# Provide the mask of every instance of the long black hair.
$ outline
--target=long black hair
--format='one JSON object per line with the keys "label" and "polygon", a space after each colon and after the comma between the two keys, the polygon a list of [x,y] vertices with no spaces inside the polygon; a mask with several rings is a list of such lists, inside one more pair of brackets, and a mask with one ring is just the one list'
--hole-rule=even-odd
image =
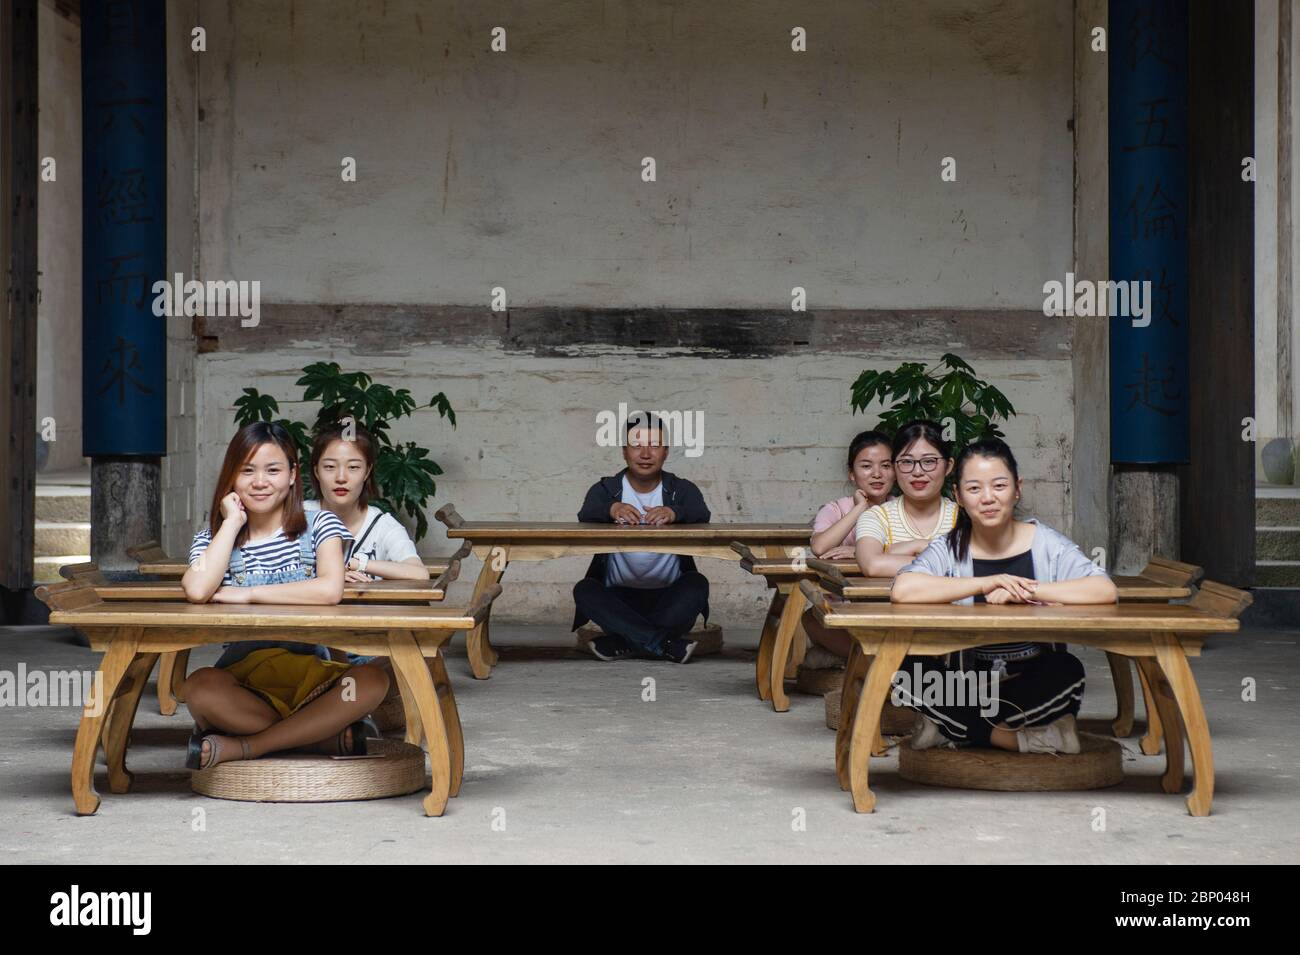
{"label": "long black hair", "polygon": [[892,457],[892,447],[890,437],[879,430],[870,430],[861,432],[854,437],[849,447],[846,469],[852,471],[857,457],[864,449],[877,445],[882,445],[891,449],[891,459]]}
{"label": "long black hair", "polygon": [[[961,474],[966,463],[975,456],[1000,459],[1006,464],[1012,476],[1013,481],[1019,481],[1018,466],[1012,451],[1005,442],[997,438],[984,438],[965,446],[958,455],[954,468],[955,486],[960,489]],[[957,560],[964,560],[969,552],[973,523],[965,508],[959,506],[955,525],[947,535],[948,544]]]}
{"label": "long black hair", "polygon": [[945,462],[951,458],[952,443],[944,438],[942,427],[936,422],[918,419],[903,424],[897,431],[892,442],[892,455],[895,460],[910,446],[920,440],[924,440],[938,449]]}

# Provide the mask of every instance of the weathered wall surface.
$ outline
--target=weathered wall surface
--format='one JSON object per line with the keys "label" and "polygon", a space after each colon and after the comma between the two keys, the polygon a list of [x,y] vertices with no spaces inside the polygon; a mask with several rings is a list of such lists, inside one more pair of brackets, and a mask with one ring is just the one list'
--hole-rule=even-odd
{"label": "weathered wall surface", "polygon": [[38,264],[41,296],[38,305],[37,428],[43,418],[55,418],[55,441],[50,443],[44,471],[82,467],[81,351],[81,208],[82,202],[80,80],[80,27],[76,20],[65,17],[50,6],[39,4],[39,96],[42,104],[38,131],[40,156],[55,158],[56,181],[43,181],[38,192]]}
{"label": "weathered wall surface", "polygon": [[[456,432],[430,413],[400,425],[397,436],[425,442],[446,470],[435,505],[452,500],[465,517],[572,519],[587,484],[618,466],[617,451],[595,447],[595,413],[620,403],[704,413],[706,451],[697,459],[673,453],[668,467],[699,482],[719,519],[802,520],[842,488],[845,441],[875,418],[849,415],[849,384],[861,370],[956,350],[1004,389],[1022,413],[1007,430],[1027,477],[1026,505],[1045,520],[1068,528],[1073,395],[1069,327],[1041,324],[1042,282],[1064,276],[1072,261],[1073,6],[1068,1],[822,5],[793,13],[777,2],[746,4],[743,15],[722,4],[555,2],[535,11],[457,3],[435,20],[423,3],[360,3],[324,18],[302,3],[202,4],[210,51],[196,58],[199,277],[261,280],[264,327],[243,333],[232,319],[218,326],[194,364],[197,463],[191,520],[167,519],[173,548],[204,515],[240,388],[251,385],[286,398],[302,365],[329,358],[425,396],[446,389],[461,419]],[[528,347],[437,316],[416,336],[390,305],[482,308],[482,327],[499,321],[486,308],[492,287],[505,287],[511,307],[788,309],[792,286],[803,286],[817,314],[863,309],[861,342],[840,335],[820,352],[788,332],[760,357],[721,357],[727,349],[647,345],[589,312],[569,348]],[[508,617],[565,614],[584,560],[512,567],[499,613]],[[731,568],[711,567],[717,613],[756,608],[763,593]],[[289,322],[286,304],[359,307],[317,330]],[[508,28],[508,53],[488,53],[491,27]],[[809,53],[789,52],[790,29],[807,28]],[[450,550],[438,527],[421,548],[432,555]],[[643,156],[656,157],[658,182],[640,181]],[[359,181],[341,182],[340,161],[355,156]],[[957,182],[940,181],[940,161],[955,158]]]}

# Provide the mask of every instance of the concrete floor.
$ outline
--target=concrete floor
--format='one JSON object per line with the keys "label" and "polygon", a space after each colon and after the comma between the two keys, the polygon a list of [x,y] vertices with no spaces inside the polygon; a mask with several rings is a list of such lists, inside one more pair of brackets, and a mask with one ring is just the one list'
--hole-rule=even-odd
{"label": "concrete floor", "polygon": [[[1297,800],[1300,630],[1253,630],[1214,640],[1194,666],[1215,738],[1217,793],[1211,818],[1188,817],[1182,799],[1159,792],[1164,759],[1137,755],[1136,740],[1126,741],[1125,782],[1114,789],[1080,793],[1008,794],[926,788],[897,779],[895,757],[872,760],[878,812],[859,816],[834,780],[833,742],[819,698],[794,695],[790,712],[776,715],[752,693],[755,621],[726,623],[727,650],[684,666],[643,662],[601,663],[553,649],[571,644],[563,627],[494,626],[504,660],[489,682],[472,680],[458,639],[449,659],[468,743],[465,786],[441,819],[424,818],[417,797],[339,804],[244,804],[195,796],[181,767],[189,720],[159,716],[152,687],[146,691],[127,763],[137,775],[135,793],[113,796],[101,769],[98,785],[104,801],[96,817],[73,814],[67,779],[78,713],[68,708],[0,708],[0,862],[647,862],[843,862],[1278,863],[1300,859],[1300,804]],[[28,627],[0,629],[0,670],[85,668],[95,661],[67,629]],[[1114,708],[1108,669],[1100,653],[1082,649],[1090,683],[1083,716],[1105,716]],[[1241,680],[1249,675],[1258,683],[1258,702],[1241,702]],[[655,678],[657,701],[641,702],[644,677]],[[1105,831],[1094,831],[1097,806],[1105,809]],[[799,814],[807,820],[804,832],[791,825]],[[194,831],[200,809],[207,829]]]}

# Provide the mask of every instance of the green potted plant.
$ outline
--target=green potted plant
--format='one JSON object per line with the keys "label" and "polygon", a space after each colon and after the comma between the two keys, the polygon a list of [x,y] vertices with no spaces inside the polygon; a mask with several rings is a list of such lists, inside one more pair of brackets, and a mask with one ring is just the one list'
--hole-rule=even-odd
{"label": "green potted plant", "polygon": [[855,412],[864,411],[875,400],[890,406],[881,414],[879,428],[893,436],[905,422],[916,419],[927,419],[939,423],[944,429],[945,438],[952,441],[954,456],[968,443],[984,437],[1004,437],[996,422],[1007,420],[1016,413],[1009,400],[994,386],[977,377],[969,364],[951,353],[945,353],[936,364],[930,367],[918,362],[906,362],[891,370],[862,372],[852,385],[852,407]]}
{"label": "green potted plant", "polygon": [[310,497],[319,497],[308,469],[312,429],[350,417],[374,436],[377,447],[375,476],[381,495],[371,503],[393,514],[405,514],[416,521],[416,541],[428,532],[425,504],[436,492],[435,476],[444,473],[426,449],[413,442],[394,444],[389,433],[392,421],[425,407],[435,409],[456,428],[455,413],[444,393],[440,392],[423,405],[417,404],[410,391],[377,383],[364,372],[344,372],[336,362],[317,362],[305,367],[296,384],[305,388],[301,401],[319,401],[321,406],[312,425],[280,417],[277,399],[254,388],[244,388],[242,396],[234,401],[236,425],[241,426],[258,421],[277,421],[293,435],[303,466],[304,492]]}

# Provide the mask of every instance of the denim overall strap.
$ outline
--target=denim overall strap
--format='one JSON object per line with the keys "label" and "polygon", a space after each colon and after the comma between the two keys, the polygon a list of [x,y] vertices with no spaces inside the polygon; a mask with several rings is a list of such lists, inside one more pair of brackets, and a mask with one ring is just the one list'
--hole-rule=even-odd
{"label": "denim overall strap", "polygon": [[314,578],[316,574],[316,558],[313,544],[314,540],[314,524],[321,511],[316,510],[306,512],[307,526],[303,533],[297,538],[300,565],[304,573],[304,579]]}
{"label": "denim overall strap", "polygon": [[236,546],[232,550],[228,565],[228,572],[236,586],[243,586],[246,572],[246,562],[244,556],[240,547]]}
{"label": "denim overall strap", "polygon": [[[312,531],[316,512],[308,512],[308,527],[298,539],[300,566],[295,569],[268,573],[247,571],[244,557],[237,548],[232,553],[230,572],[237,586],[253,586],[294,582],[313,578],[315,574],[315,557]],[[216,668],[225,668],[242,659],[254,651],[262,649],[284,649],[296,654],[313,655],[326,660],[331,659],[329,649],[322,645],[311,645],[270,641],[243,641],[233,644],[226,644],[224,652],[215,664]],[[238,573],[236,573],[236,556],[238,560]]]}

